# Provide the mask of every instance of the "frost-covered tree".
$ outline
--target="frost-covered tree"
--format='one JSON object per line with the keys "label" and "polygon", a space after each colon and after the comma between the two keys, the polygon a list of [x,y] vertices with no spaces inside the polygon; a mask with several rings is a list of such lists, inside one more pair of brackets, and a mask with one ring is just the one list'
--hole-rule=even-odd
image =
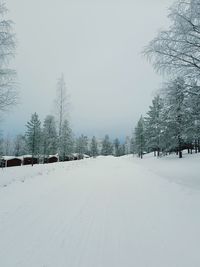
{"label": "frost-covered tree", "polygon": [[165,72],[176,75],[191,79],[191,77],[199,79],[200,71],[200,8],[200,4],[199,0],[177,0],[170,10],[169,17],[171,24],[168,30],[160,31],[158,35],[154,38],[146,48],[144,52],[152,62],[155,69],[160,72]]}
{"label": "frost-covered tree", "polygon": [[185,134],[186,122],[186,86],[184,81],[182,78],[178,78],[174,80],[170,82],[169,82],[165,90],[166,94],[165,99],[165,108],[164,112],[165,116],[165,120],[164,120],[169,133],[168,138],[171,142],[171,148],[177,150],[179,155],[179,158],[182,158],[182,147],[184,143]]}
{"label": "frost-covered tree", "polygon": [[119,139],[117,138],[116,138],[113,143],[114,156],[115,155],[117,157],[121,156],[122,151]]}
{"label": "frost-covered tree", "polygon": [[111,142],[110,141],[109,135],[106,135],[103,141],[102,142],[102,147],[101,154],[105,156],[112,155],[113,153],[113,146]]}
{"label": "frost-covered tree", "polygon": [[42,137],[43,153],[44,156],[55,155],[57,152],[58,139],[57,136],[56,124],[54,116],[50,115],[47,115],[44,121],[42,133]]}
{"label": "frost-covered tree", "polygon": [[141,116],[139,121],[138,122],[136,127],[135,128],[135,144],[136,152],[141,159],[143,158],[143,156],[145,149],[145,125],[143,117]]}
{"label": "frost-covered tree", "polygon": [[146,142],[146,146],[149,152],[150,151],[154,151],[155,154],[157,150],[157,156],[161,155],[160,154],[161,148],[161,140],[162,128],[163,120],[162,116],[163,108],[163,101],[160,97],[159,95],[153,98],[152,104],[149,108],[149,110],[145,119],[145,128]]}
{"label": "frost-covered tree", "polygon": [[37,113],[35,113],[31,116],[31,120],[27,123],[26,127],[27,127],[26,135],[27,147],[29,152],[32,156],[32,166],[33,164],[33,159],[36,155],[37,156],[39,157],[41,145],[41,123],[40,121]]}
{"label": "frost-covered tree", "polygon": [[14,140],[14,155],[16,156],[20,156],[25,155],[27,151],[26,148],[26,140],[24,135],[19,134],[19,136],[18,134]]}
{"label": "frost-covered tree", "polygon": [[98,146],[97,141],[95,136],[94,135],[91,141],[90,148],[90,154],[93,158],[94,157],[98,156]]}
{"label": "frost-covered tree", "polygon": [[0,158],[3,154],[3,138],[0,133]]}
{"label": "frost-covered tree", "polygon": [[88,152],[88,140],[87,136],[86,136],[82,134],[76,141],[76,152],[80,154],[80,155],[87,154],[88,154],[89,150]]}
{"label": "frost-covered tree", "polygon": [[68,120],[64,120],[62,127],[61,134],[61,141],[60,139],[61,145],[59,153],[59,156],[61,160],[65,160],[65,157],[72,154],[74,149],[74,142],[73,133],[70,127]]}
{"label": "frost-covered tree", "polygon": [[11,156],[13,152],[13,143],[11,138],[10,135],[8,135],[4,138],[3,139],[3,154],[7,156]]}
{"label": "frost-covered tree", "polygon": [[120,144],[119,151],[119,156],[123,156],[126,155],[126,149],[125,144]]}
{"label": "frost-covered tree", "polygon": [[58,125],[58,150],[60,151],[62,148],[61,140],[62,138],[62,131],[63,125],[65,120],[67,120],[67,113],[69,109],[69,97],[67,93],[67,87],[65,81],[63,73],[59,79],[58,78],[57,88],[57,92],[55,102],[56,113],[56,117]]}
{"label": "frost-covered tree", "polygon": [[132,133],[131,142],[130,153],[132,154],[136,154],[137,153],[136,150],[135,137],[135,133],[134,132]]}
{"label": "frost-covered tree", "polygon": [[198,86],[197,82],[193,82],[192,86],[190,86],[188,90],[187,105],[187,112],[186,116],[187,120],[187,126],[186,128],[187,140],[190,144],[191,142],[191,148],[194,144],[195,150],[195,152],[200,152],[200,86]]}
{"label": "frost-covered tree", "polygon": [[125,147],[125,154],[127,155],[132,153],[131,148],[131,139],[128,135],[125,140],[125,145],[124,143]]}
{"label": "frost-covered tree", "polygon": [[15,78],[15,71],[9,68],[8,69],[8,65],[15,54],[15,35],[13,31],[13,23],[11,20],[7,19],[6,15],[8,10],[7,9],[4,1],[0,1],[0,111],[7,111],[9,108],[17,103],[17,94],[16,87],[14,82]]}

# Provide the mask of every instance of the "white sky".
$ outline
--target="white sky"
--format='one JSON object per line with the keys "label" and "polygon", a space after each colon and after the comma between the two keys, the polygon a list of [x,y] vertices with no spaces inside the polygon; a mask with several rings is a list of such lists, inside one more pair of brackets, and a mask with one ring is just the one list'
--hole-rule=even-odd
{"label": "white sky", "polygon": [[15,23],[15,30],[17,34],[18,44],[17,55],[15,61],[18,77],[21,101],[20,105],[7,115],[4,124],[4,133],[10,135],[24,131],[24,126],[35,110],[43,121],[44,116],[53,111],[53,101],[55,97],[57,79],[63,72],[71,98],[71,123],[75,133],[94,134],[100,137],[107,133],[113,136],[123,137],[130,134],[141,114],[145,114],[150,104],[154,93],[161,83],[161,77],[154,73],[152,67],[141,55],[142,48],[155,36],[159,28],[165,28],[168,23],[167,14],[167,9],[171,4],[173,0],[121,0],[117,1],[111,0],[85,0],[7,0],[10,11],[9,16]]}

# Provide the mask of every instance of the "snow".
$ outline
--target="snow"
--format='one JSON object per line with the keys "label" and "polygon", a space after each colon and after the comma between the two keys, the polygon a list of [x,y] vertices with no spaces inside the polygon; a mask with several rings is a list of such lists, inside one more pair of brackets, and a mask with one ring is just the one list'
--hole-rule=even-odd
{"label": "snow", "polygon": [[183,152],[183,159],[180,160],[177,155],[173,154],[169,156],[166,157],[156,158],[152,155],[154,154],[149,154],[145,155],[143,160],[141,161],[140,159],[136,158],[134,160],[135,163],[142,164],[143,168],[147,168],[150,171],[162,177],[167,179],[171,182],[173,182],[181,185],[182,186],[190,187],[196,190],[200,190],[200,154],[188,154],[186,150],[184,151]]}
{"label": "snow", "polygon": [[14,159],[20,159],[20,157],[12,156],[2,156],[0,159],[2,159],[6,161],[8,161]]}
{"label": "snow", "polygon": [[200,267],[200,256],[199,252],[200,242],[200,216],[199,212],[200,194],[199,182],[200,176],[199,155],[189,155],[182,160],[177,159],[173,156],[167,158],[157,159],[147,155],[143,160],[127,156],[119,158],[109,157],[101,157],[94,159],[87,159],[79,161],[8,168],[0,171],[0,266],[7,267],[93,267],[179,267]]}

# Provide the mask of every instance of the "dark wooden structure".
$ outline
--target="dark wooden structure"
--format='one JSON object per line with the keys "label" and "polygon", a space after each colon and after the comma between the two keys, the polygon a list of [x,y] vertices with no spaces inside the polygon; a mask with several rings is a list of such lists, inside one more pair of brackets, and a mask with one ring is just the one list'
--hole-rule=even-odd
{"label": "dark wooden structure", "polygon": [[48,161],[48,163],[54,163],[58,162],[58,157],[56,156],[49,156]]}
{"label": "dark wooden structure", "polygon": [[21,166],[22,164],[22,160],[18,158],[12,158],[14,159],[7,160],[7,162],[6,166],[8,167]]}
{"label": "dark wooden structure", "polygon": [[32,165],[33,164],[34,165],[39,163],[37,158],[36,157],[26,156],[23,158],[23,165]]}
{"label": "dark wooden structure", "polygon": [[20,158],[14,157],[8,157],[4,156],[6,157],[2,157],[1,162],[1,167],[10,167],[21,166],[22,164],[22,160]]}

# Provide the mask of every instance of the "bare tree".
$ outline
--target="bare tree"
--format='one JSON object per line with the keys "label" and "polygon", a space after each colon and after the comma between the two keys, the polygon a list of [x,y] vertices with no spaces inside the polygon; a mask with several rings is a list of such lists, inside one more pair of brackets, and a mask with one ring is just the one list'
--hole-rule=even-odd
{"label": "bare tree", "polygon": [[7,111],[9,108],[17,103],[17,93],[15,84],[15,80],[16,72],[13,70],[8,68],[8,65],[11,59],[14,57],[15,53],[15,35],[13,32],[13,23],[12,21],[5,18],[6,15],[8,10],[7,9],[3,0],[0,3],[0,111]]}
{"label": "bare tree", "polygon": [[154,68],[159,72],[164,72],[172,74],[179,75],[189,78],[199,78],[200,74],[200,0],[179,0],[171,7],[169,17],[172,23],[168,30],[160,31],[156,38],[155,37],[145,49],[144,53],[153,64]]}
{"label": "bare tree", "polygon": [[66,121],[68,116],[69,106],[69,96],[67,93],[67,89],[63,73],[59,79],[58,78],[57,89],[57,93],[55,101],[56,112],[56,116],[58,125],[58,151],[60,155],[61,149],[62,151],[61,145],[62,147],[62,132],[64,121]]}
{"label": "bare tree", "polygon": [[69,103],[68,101],[69,97],[67,94],[67,90],[66,85],[64,78],[64,77],[63,73],[59,79],[58,78],[57,89],[57,93],[55,102],[56,108],[56,112],[58,123],[58,135],[60,136],[61,134],[63,123],[67,116],[68,107]]}

